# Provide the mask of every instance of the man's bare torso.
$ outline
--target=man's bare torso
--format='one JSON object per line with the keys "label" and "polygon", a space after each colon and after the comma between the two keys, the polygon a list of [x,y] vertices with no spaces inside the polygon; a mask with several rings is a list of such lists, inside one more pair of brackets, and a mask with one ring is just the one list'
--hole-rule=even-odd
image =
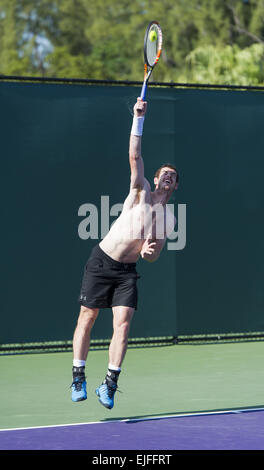
{"label": "man's bare torso", "polygon": [[167,236],[173,230],[175,223],[174,214],[160,204],[158,205],[154,203],[154,199],[149,182],[144,178],[144,185],[142,189],[132,188],[124,203],[122,212],[118,218],[111,227],[109,232],[99,244],[102,250],[112,258],[117,261],[129,263],[137,262],[141,249],[149,233],[151,233],[151,238],[160,244],[164,244]]}

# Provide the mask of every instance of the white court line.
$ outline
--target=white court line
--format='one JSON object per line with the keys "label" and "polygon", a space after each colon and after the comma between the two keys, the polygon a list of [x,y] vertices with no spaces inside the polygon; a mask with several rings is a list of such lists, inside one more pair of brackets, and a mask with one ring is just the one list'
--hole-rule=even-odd
{"label": "white court line", "polygon": [[138,418],[116,419],[104,421],[100,421],[79,423],[74,423],[53,425],[26,427],[14,428],[0,429],[0,432],[7,431],[12,431],[27,430],[38,429],[55,428],[64,427],[77,426],[97,424],[111,424],[121,422],[119,423],[126,422],[137,422],[154,420],[158,420],[172,418],[190,417],[199,416],[217,415],[226,414],[235,414],[249,412],[264,411],[264,407],[260,408],[245,408],[234,410],[230,410],[214,411],[206,412],[184,413],[180,414],[168,415],[156,417]]}

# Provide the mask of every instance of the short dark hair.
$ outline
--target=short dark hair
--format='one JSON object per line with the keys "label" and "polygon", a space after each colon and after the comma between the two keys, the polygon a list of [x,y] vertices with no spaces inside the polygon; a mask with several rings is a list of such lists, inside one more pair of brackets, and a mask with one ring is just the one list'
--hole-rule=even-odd
{"label": "short dark hair", "polygon": [[179,173],[176,167],[173,165],[169,163],[165,164],[163,164],[156,172],[154,176],[158,178],[162,169],[166,167],[167,167],[176,171],[176,181],[178,184],[179,180]]}

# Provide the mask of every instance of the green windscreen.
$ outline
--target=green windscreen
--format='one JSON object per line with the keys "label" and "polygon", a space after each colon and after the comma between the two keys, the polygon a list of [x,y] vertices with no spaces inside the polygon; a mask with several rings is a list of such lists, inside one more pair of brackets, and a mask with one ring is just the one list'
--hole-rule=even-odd
{"label": "green windscreen", "polygon": [[[138,87],[40,83],[1,82],[0,86],[1,124],[1,236],[2,240],[1,273],[1,330],[0,343],[22,343],[34,341],[71,340],[79,312],[78,298],[84,266],[91,250],[107,230],[107,224],[100,214],[109,211],[109,225],[115,220],[119,206],[128,194],[130,181],[128,148],[133,106],[140,91]],[[264,200],[263,179],[264,165],[263,148],[264,96],[263,92],[159,88],[148,89],[148,109],[144,127],[142,150],[145,166],[145,176],[153,186],[154,171],[164,163],[172,163],[179,169],[180,187],[171,200],[178,223],[174,230],[181,232],[180,239],[168,240],[158,261],[152,264],[139,259],[137,270],[141,277],[138,282],[139,301],[130,332],[130,338],[254,331],[264,331],[264,294],[263,289],[264,267]],[[112,336],[112,314],[110,309],[102,309],[94,326],[92,338],[106,339]],[[97,225],[88,224],[93,209],[98,216]]]}

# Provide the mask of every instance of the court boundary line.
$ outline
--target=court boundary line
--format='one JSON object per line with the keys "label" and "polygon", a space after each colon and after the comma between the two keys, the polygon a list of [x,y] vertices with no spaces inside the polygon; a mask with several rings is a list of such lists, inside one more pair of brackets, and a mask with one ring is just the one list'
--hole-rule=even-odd
{"label": "court boundary line", "polygon": [[182,413],[175,414],[156,417],[136,418],[132,418],[116,419],[104,421],[96,421],[76,423],[57,424],[51,425],[37,426],[33,426],[25,427],[0,429],[0,432],[9,431],[7,432],[17,431],[37,429],[55,428],[64,427],[79,426],[97,424],[107,424],[131,422],[131,423],[136,422],[161,420],[163,419],[174,418],[206,416],[215,415],[231,414],[250,413],[248,412],[264,411],[264,407],[259,407],[257,408],[244,408],[233,410],[210,411],[206,412]]}

